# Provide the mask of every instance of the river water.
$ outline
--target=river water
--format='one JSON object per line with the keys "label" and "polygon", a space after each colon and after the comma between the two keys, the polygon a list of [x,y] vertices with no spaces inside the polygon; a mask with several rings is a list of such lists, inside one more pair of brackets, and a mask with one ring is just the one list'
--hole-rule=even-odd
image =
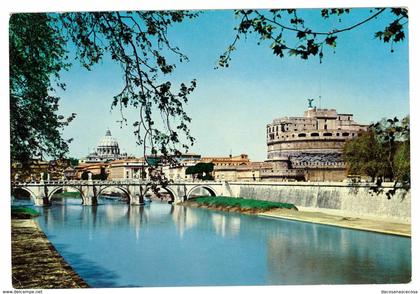
{"label": "river water", "polygon": [[411,280],[411,240],[407,238],[293,221],[274,219],[165,204],[157,201],[145,206],[131,206],[113,201],[103,201],[101,205],[93,207],[79,205],[81,200],[68,200],[48,208],[36,207],[42,214],[37,220],[49,239],[63,257],[91,287],[187,286],[224,285],[339,284],[389,283],[405,283]]}

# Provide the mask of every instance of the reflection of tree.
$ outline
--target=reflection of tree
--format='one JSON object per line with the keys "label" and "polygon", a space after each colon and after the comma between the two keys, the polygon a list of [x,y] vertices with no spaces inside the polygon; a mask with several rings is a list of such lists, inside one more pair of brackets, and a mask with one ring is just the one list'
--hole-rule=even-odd
{"label": "reflection of tree", "polygon": [[411,275],[410,255],[407,251],[407,239],[369,233],[310,225],[302,225],[293,226],[293,231],[276,234],[268,239],[267,248],[267,264],[270,283],[293,284],[336,284],[408,282]]}

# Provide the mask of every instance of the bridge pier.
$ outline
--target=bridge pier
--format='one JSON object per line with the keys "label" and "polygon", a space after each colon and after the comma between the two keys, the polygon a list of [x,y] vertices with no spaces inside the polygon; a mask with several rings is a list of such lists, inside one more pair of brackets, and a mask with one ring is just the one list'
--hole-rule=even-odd
{"label": "bridge pier", "polygon": [[131,195],[130,204],[131,205],[144,205],[144,203],[143,196],[139,195]]}
{"label": "bridge pier", "polygon": [[34,197],[35,206],[46,206],[50,205],[50,202],[48,198],[48,189],[45,185],[43,178],[44,173],[41,173],[40,187],[39,185],[36,190],[35,192],[34,190],[35,199]]}
{"label": "bridge pier", "polygon": [[127,186],[128,195],[130,199],[130,205],[144,205],[144,196],[142,195],[142,191],[143,191],[142,187],[136,185],[134,186]]}
{"label": "bridge pier", "polygon": [[96,196],[93,196],[89,197],[83,197],[83,205],[88,206],[94,206],[98,205],[98,201]]}
{"label": "bridge pier", "polygon": [[93,206],[98,204],[98,202],[96,192],[97,192],[92,179],[92,175],[90,172],[88,175],[88,183],[87,185],[82,187],[82,191],[83,205],[88,206]]}
{"label": "bridge pier", "polygon": [[49,206],[51,204],[48,198],[49,197],[36,197],[35,196],[34,201],[35,206]]}

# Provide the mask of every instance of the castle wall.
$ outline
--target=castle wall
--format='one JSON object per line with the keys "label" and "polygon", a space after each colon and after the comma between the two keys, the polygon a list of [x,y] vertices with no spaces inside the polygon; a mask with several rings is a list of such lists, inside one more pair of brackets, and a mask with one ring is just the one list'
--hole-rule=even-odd
{"label": "castle wall", "polygon": [[347,172],[344,168],[340,169],[334,169],[318,168],[316,169],[308,169],[306,170],[305,179],[306,181],[315,182],[332,182],[343,181],[347,176]]}

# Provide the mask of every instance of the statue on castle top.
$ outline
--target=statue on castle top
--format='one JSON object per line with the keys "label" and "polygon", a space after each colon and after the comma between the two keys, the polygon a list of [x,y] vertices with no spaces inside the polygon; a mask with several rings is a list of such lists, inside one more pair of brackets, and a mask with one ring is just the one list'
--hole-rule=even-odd
{"label": "statue on castle top", "polygon": [[309,108],[313,108],[312,103],[314,100],[315,99],[307,99],[309,104],[308,107]]}

